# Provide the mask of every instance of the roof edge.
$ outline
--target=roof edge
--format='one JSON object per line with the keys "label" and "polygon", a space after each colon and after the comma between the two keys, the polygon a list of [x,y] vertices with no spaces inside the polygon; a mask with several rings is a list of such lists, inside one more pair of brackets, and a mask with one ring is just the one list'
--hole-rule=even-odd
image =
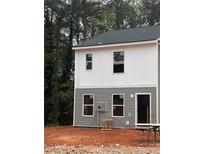
{"label": "roof edge", "polygon": [[89,49],[104,48],[112,47],[123,46],[129,46],[136,45],[149,44],[158,43],[158,40],[161,38],[157,38],[157,39],[146,41],[135,42],[123,43],[110,44],[102,45],[89,46],[77,47],[73,47],[74,50],[82,50]]}

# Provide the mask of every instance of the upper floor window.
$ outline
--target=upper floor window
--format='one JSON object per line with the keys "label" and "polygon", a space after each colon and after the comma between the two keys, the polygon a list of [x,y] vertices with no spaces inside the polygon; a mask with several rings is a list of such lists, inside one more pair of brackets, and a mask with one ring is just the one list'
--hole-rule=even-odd
{"label": "upper floor window", "polygon": [[92,54],[86,54],[86,70],[91,70],[92,68]]}
{"label": "upper floor window", "polygon": [[114,52],[113,57],[114,64],[113,65],[113,73],[123,73],[124,71],[124,51],[119,51],[121,52]]}

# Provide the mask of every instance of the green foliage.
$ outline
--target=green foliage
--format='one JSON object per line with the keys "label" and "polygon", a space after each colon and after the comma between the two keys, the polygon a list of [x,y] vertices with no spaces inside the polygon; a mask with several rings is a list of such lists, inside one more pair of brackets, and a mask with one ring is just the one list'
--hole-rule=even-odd
{"label": "green foliage", "polygon": [[155,25],[160,23],[160,0],[143,0],[140,2],[140,6],[139,6],[142,23],[144,23],[146,25]]}
{"label": "green foliage", "polygon": [[45,125],[54,124],[71,124],[73,119],[74,75],[74,56],[73,45],[110,30],[141,26],[142,25],[152,25],[159,24],[159,0],[103,0],[99,1],[93,0],[45,0],[44,3],[44,76],[44,119]]}
{"label": "green foliage", "polygon": [[58,120],[59,124],[68,124],[72,123],[73,115],[73,103],[69,103],[75,101],[73,100],[74,96],[73,92],[74,90],[74,85],[73,80],[69,80],[66,82],[61,84],[59,88],[59,113]]}

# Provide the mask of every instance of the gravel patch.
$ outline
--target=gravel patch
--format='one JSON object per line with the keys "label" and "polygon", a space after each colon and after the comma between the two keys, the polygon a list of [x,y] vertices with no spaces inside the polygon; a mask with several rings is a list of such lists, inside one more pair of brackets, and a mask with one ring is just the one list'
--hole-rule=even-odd
{"label": "gravel patch", "polygon": [[159,144],[155,145],[156,146],[144,147],[134,147],[122,146],[118,144],[115,145],[107,146],[100,145],[96,146],[92,145],[88,146],[80,145],[73,146],[63,145],[57,145],[50,147],[45,147],[45,154],[158,154],[160,153],[160,149]]}

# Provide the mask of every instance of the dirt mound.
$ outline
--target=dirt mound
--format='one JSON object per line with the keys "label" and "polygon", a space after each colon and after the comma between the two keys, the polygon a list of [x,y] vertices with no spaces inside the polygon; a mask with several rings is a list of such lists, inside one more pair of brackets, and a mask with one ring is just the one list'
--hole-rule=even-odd
{"label": "dirt mound", "polygon": [[132,129],[122,128],[124,129],[113,129],[110,131],[103,131],[96,128],[82,128],[70,126],[59,126],[57,127],[49,127],[44,129],[44,138],[45,146],[47,147],[55,145],[74,145],[72,146],[79,145],[85,145],[89,146],[90,145],[97,146],[101,145],[106,146],[118,145],[129,146],[136,146],[140,147],[151,146],[159,145],[159,135],[157,135],[157,139],[156,141],[150,140],[148,140],[148,136],[146,132],[143,133],[143,132]]}

